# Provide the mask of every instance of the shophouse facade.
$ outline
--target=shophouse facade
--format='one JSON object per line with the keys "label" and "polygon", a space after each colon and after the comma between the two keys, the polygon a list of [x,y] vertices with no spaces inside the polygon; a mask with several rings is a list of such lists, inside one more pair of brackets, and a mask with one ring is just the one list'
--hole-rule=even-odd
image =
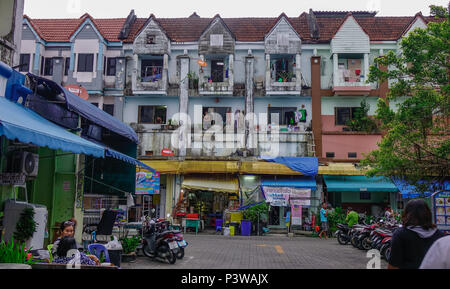
{"label": "shophouse facade", "polygon": [[[319,174],[330,175],[338,182],[353,182],[343,179],[343,174],[351,177],[364,174],[353,165],[359,163],[365,153],[376,148],[383,133],[348,131],[346,123],[363,100],[370,106],[369,115],[374,115],[378,98],[385,98],[389,88],[389,83],[367,83],[367,73],[375,58],[398,48],[399,41],[414,28],[423,27],[434,18],[418,15],[405,17],[379,17],[373,12],[324,12],[310,10],[292,18],[282,14],[275,18],[222,18],[219,14],[209,19],[194,14],[185,18],[159,18],[152,14],[145,18],[138,18],[132,10],[126,19],[95,19],[86,14],[79,19],[32,19],[25,17],[23,30],[22,53],[30,55],[29,70],[67,85],[80,84],[88,91],[91,102],[133,127],[139,138],[137,157],[161,173],[161,195],[150,200],[157,208],[160,217],[198,211],[196,204],[208,204],[205,215],[215,215],[225,207],[239,207],[234,198],[243,192],[261,188],[264,183],[277,184],[279,189],[291,188],[310,189],[308,201],[304,203],[306,217],[310,217],[321,201],[326,200],[334,206],[352,206],[370,212],[389,203],[395,207],[398,192],[388,184],[377,186],[363,185],[377,180],[365,179],[344,190],[327,185],[327,178],[313,177],[316,187],[301,173],[278,163],[266,162],[260,158],[271,154],[271,144],[277,143],[277,157],[316,157],[323,166],[319,166]],[[268,221],[270,225],[283,227],[286,209],[273,207]],[[332,163],[348,164],[345,170],[333,168]],[[228,192],[228,197],[221,203],[217,199],[224,199],[216,192]],[[55,33],[63,24],[66,28],[64,33]],[[54,37],[51,42],[41,39],[46,37]],[[246,185],[243,176],[251,176]],[[222,135],[228,129],[233,133]],[[268,113],[267,119],[259,117]],[[280,125],[275,125],[276,115]],[[216,180],[205,184],[208,179]]]}

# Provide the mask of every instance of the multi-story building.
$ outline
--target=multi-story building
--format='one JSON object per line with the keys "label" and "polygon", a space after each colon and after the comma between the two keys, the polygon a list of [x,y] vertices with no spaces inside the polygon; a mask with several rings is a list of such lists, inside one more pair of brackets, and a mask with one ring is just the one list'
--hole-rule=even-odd
{"label": "multi-story building", "polygon": [[[161,196],[152,200],[158,205],[160,216],[185,210],[190,211],[202,203],[211,217],[227,207],[240,207],[233,201],[236,194],[247,195],[261,187],[275,187],[272,191],[284,192],[286,188],[299,189],[309,199],[303,202],[304,216],[309,216],[325,197],[337,206],[360,206],[360,210],[373,210],[374,206],[395,205],[397,190],[386,184],[358,176],[363,185],[356,185],[358,194],[351,188],[337,190],[332,184],[344,182],[342,175],[350,168],[346,174],[362,174],[351,164],[360,162],[364,153],[376,148],[382,136],[381,132],[348,131],[347,124],[363,100],[370,106],[369,115],[373,115],[379,98],[385,98],[389,88],[389,83],[366,83],[369,68],[375,58],[391,50],[398,50],[400,39],[415,27],[425,27],[433,18],[418,14],[412,17],[377,17],[375,12],[324,12],[311,10],[293,18],[283,14],[276,18],[223,18],[219,15],[205,19],[194,13],[186,18],[158,18],[152,14],[147,18],[138,18],[132,10],[126,19],[95,19],[86,14],[79,19],[32,19],[24,17],[21,60],[29,63],[28,71],[48,77],[65,85],[82,85],[88,92],[90,101],[132,126],[139,136],[138,157],[161,173]],[[331,164],[318,171],[326,175],[324,183],[320,177],[307,177],[280,164],[265,162],[260,157],[274,154],[283,157],[317,157],[322,164],[340,162],[349,163],[333,171]],[[282,219],[288,210],[274,205],[269,214],[269,225],[284,227]],[[216,192],[227,192],[227,198]]]}

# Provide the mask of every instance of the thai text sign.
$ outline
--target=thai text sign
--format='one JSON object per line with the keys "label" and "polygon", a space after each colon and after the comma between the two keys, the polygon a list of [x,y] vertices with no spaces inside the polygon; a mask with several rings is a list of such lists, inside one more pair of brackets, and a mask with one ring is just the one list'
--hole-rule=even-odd
{"label": "thai text sign", "polygon": [[137,172],[136,175],[136,194],[139,195],[148,195],[159,194],[160,192],[160,177],[159,172],[151,173],[153,172]]}
{"label": "thai text sign", "polygon": [[288,206],[291,204],[302,206],[310,206],[311,189],[305,189],[290,187],[271,187],[263,186],[263,190],[266,197],[266,202],[269,202],[273,206]]}

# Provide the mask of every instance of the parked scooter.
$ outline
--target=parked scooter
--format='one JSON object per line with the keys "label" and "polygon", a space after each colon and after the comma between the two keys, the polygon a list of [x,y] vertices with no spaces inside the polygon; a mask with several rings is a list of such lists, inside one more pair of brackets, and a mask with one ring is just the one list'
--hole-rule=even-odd
{"label": "parked scooter", "polygon": [[[179,247],[173,250],[177,258],[177,259],[181,259],[184,257],[185,253],[185,246],[186,248],[188,244],[184,239],[184,237],[182,232],[178,230],[172,230],[172,227],[170,221],[163,219],[158,219],[156,223],[156,227],[158,232],[161,233],[165,231],[166,231],[170,232],[174,234],[174,238],[178,246]],[[167,216],[170,217],[170,214]]]}
{"label": "parked scooter", "polygon": [[339,243],[339,244],[344,245],[349,244],[347,243],[351,241],[352,232],[352,228],[349,227],[345,224],[337,224],[338,231],[337,229],[336,234],[336,236]]}
{"label": "parked scooter", "polygon": [[174,264],[177,258],[176,255],[179,247],[176,241],[175,234],[170,231],[166,231],[158,232],[155,220],[151,219],[150,221],[145,221],[145,225],[143,227],[143,245],[142,250],[145,256],[155,259],[155,258],[159,258],[167,260],[170,264]]}

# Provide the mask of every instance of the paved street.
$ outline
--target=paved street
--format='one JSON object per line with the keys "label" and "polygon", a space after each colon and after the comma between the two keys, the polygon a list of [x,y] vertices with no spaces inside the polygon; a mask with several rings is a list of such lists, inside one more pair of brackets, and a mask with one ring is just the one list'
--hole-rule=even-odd
{"label": "paved street", "polygon": [[[345,246],[339,245],[336,239],[323,240],[310,237],[299,237],[289,238],[283,235],[255,236],[250,237],[213,235],[196,235],[187,234],[185,238],[189,244],[184,258],[173,265],[149,259],[140,253],[135,263],[122,263],[122,269],[241,269],[365,269],[369,260],[366,256],[366,252],[356,249],[350,245]],[[386,262],[382,259],[381,268],[386,268]]]}

